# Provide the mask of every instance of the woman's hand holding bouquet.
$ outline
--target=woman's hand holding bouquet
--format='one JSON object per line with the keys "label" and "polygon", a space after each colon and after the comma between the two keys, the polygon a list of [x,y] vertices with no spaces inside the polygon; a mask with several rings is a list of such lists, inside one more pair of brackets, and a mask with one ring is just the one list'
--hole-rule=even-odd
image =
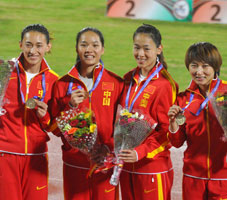
{"label": "woman's hand holding bouquet", "polygon": [[137,160],[137,154],[134,148],[141,144],[147,137],[155,128],[157,124],[154,120],[138,111],[134,111],[130,112],[126,109],[119,105],[118,108],[114,132],[114,150],[116,158],[115,161],[114,171],[110,181],[110,185],[111,184],[116,186],[119,182],[119,179],[121,171],[123,167],[123,160],[126,162],[136,162]]}

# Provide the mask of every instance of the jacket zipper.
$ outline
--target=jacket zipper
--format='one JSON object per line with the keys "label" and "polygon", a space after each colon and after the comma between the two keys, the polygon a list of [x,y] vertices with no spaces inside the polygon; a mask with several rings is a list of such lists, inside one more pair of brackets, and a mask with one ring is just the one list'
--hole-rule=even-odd
{"label": "jacket zipper", "polygon": [[209,119],[208,111],[208,107],[207,105],[206,112],[206,116],[207,120],[206,118],[207,122],[206,121],[207,125],[207,132],[208,136],[207,134],[208,140],[208,147],[207,162],[207,175],[209,179],[210,177],[210,148],[211,144],[209,143],[211,143],[210,138],[210,134]]}

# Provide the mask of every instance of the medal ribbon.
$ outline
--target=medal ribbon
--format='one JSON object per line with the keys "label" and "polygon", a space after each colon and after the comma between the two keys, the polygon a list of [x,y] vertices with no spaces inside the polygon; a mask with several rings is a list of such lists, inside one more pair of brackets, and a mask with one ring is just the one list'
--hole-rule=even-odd
{"label": "medal ribbon", "polygon": [[183,112],[188,108],[192,101],[194,97],[194,93],[191,93],[190,96],[189,102],[183,109],[182,107]]}
{"label": "medal ribbon", "polygon": [[134,105],[134,104],[140,95],[149,83],[154,76],[158,74],[157,73],[163,68],[163,65],[161,63],[157,63],[156,67],[158,64],[159,66],[148,78],[145,82],[144,84],[135,97],[132,102],[129,109],[128,106],[129,108],[129,98],[132,86],[133,78],[136,70],[133,72],[132,77],[129,88],[127,92],[125,103],[126,107],[126,109],[130,110],[128,111],[131,112]]}
{"label": "medal ribbon", "polygon": [[[102,68],[94,84],[92,88],[89,92],[89,98],[91,94],[94,90],[95,90],[99,83],[102,77],[104,68],[104,64],[100,59],[100,62],[102,66]],[[73,92],[72,88],[73,84],[73,78],[71,78],[68,88],[67,95],[71,94]],[[80,86],[78,86],[78,89],[82,89],[82,87]]]}
{"label": "medal ribbon", "polygon": [[[215,86],[211,92],[202,103],[199,108],[197,112],[195,113],[197,114],[195,114],[191,112],[193,115],[198,116],[200,113],[204,108],[207,104],[211,96],[213,96],[216,91],[218,88],[220,84],[220,79],[217,79],[217,82]],[[194,93],[191,93],[190,97],[190,101],[186,107],[182,109],[184,110],[189,106],[192,101],[194,97]]]}
{"label": "medal ribbon", "polygon": [[[46,94],[45,79],[45,74],[43,71],[42,76],[42,84],[43,94],[41,98],[37,96],[35,96],[32,98],[39,99],[41,101],[43,101]],[[19,85],[21,97],[23,103],[25,103],[25,100],[24,95],[22,91],[22,85],[20,77],[20,73],[18,65],[18,62],[16,62],[16,65],[17,73],[19,81]]]}

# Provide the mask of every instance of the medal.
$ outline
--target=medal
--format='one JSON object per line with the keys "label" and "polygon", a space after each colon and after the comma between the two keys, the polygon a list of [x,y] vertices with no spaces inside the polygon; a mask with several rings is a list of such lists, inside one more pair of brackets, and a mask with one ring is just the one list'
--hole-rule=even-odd
{"label": "medal", "polygon": [[28,109],[34,109],[36,107],[36,103],[35,99],[31,98],[27,100],[25,104]]}
{"label": "medal", "polygon": [[185,123],[186,119],[183,113],[179,113],[176,117],[176,123],[179,125],[183,125]]}

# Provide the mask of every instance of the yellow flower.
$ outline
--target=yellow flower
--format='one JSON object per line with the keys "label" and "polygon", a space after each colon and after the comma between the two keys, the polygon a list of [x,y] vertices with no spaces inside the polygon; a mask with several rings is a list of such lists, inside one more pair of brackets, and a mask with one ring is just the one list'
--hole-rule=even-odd
{"label": "yellow flower", "polygon": [[127,116],[129,119],[132,115],[132,113],[126,111],[122,113],[122,116]]}
{"label": "yellow flower", "polygon": [[90,127],[90,132],[93,133],[94,132],[96,128],[96,124],[91,124]]}
{"label": "yellow flower", "polygon": [[224,96],[220,97],[215,100],[218,102],[224,101]]}
{"label": "yellow flower", "polygon": [[85,117],[85,119],[89,118],[90,117],[90,113],[88,113],[90,112],[86,113],[84,117]]}

